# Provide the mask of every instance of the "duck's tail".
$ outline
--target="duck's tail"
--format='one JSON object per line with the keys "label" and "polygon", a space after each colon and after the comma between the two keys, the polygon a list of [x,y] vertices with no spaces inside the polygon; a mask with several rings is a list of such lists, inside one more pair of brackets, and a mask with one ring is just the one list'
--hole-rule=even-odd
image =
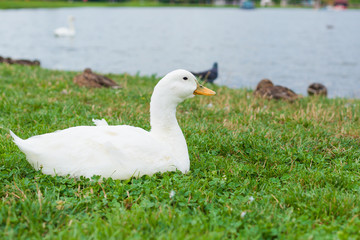
{"label": "duck's tail", "polygon": [[13,138],[14,143],[18,146],[18,147],[26,156],[27,161],[32,165],[33,165],[36,170],[38,170],[40,169],[40,165],[37,160],[39,155],[39,152],[35,149],[33,145],[32,145],[26,140],[22,139],[15,134],[10,130],[10,133]]}
{"label": "duck's tail", "polygon": [[26,154],[28,154],[29,150],[31,150],[31,146],[29,146],[29,144],[25,141],[27,140],[24,140],[19,137],[10,130],[10,133],[13,138],[14,143],[18,146],[20,150],[24,152]]}
{"label": "duck's tail", "polygon": [[19,144],[21,144],[24,140],[19,137],[10,130],[10,134],[13,138],[13,140],[15,143],[15,144],[19,146]]}

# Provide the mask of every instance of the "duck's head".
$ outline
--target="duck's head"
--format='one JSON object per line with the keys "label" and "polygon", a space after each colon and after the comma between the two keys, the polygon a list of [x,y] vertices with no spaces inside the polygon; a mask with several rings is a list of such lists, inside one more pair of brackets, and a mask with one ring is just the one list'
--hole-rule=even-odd
{"label": "duck's head", "polygon": [[216,62],[214,63],[212,68],[215,69],[219,68],[218,67],[218,63]]}
{"label": "duck's head", "polygon": [[199,84],[195,76],[191,72],[184,70],[180,69],[171,72],[162,78],[156,86],[154,90],[154,94],[161,95],[162,97],[166,97],[173,100],[178,103],[182,102],[186,99],[193,97],[196,95],[202,95],[211,96],[216,94],[215,92]]}
{"label": "duck's head", "polygon": [[257,86],[256,89],[257,90],[269,88],[274,86],[274,85],[271,80],[268,79],[264,79],[260,81]]}
{"label": "duck's head", "polygon": [[315,95],[321,95],[326,96],[327,94],[327,89],[323,84],[319,83],[315,83],[311,84],[308,88],[307,91],[310,96]]}

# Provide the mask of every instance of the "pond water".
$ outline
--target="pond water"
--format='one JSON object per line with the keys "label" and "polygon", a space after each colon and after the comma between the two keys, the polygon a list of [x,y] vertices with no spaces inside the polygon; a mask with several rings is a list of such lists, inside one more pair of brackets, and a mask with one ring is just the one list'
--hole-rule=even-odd
{"label": "pond water", "polygon": [[[58,9],[40,9],[0,10],[0,55],[5,57],[39,59],[44,68],[82,71],[85,67],[90,67],[95,71],[102,73],[125,73],[147,75],[154,74],[161,76],[177,68],[182,68],[194,71],[201,71],[210,68],[215,60],[219,65],[219,77],[215,83],[235,88],[245,87],[253,89],[262,78],[269,78],[276,84],[287,86],[296,92],[306,95],[307,86],[313,82],[321,82],[329,88],[329,97],[360,97],[360,10],[335,11],[306,9],[258,9],[253,11],[236,9],[216,8],[62,8]],[[55,28],[67,25],[67,19],[70,15],[75,17],[76,36],[72,38],[57,38],[52,34]]]}

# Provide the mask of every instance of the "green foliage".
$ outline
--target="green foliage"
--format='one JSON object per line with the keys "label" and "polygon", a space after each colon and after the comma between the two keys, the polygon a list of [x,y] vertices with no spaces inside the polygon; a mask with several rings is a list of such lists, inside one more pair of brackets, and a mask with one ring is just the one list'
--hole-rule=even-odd
{"label": "green foliage", "polygon": [[0,0],[0,9],[6,9],[29,8],[49,8],[72,7],[162,7],[175,6],[174,3],[178,6],[207,6],[211,7],[210,2],[206,2],[206,5],[204,5],[205,1],[203,0],[176,0],[172,1],[168,0],[161,0],[157,1],[153,0],[146,0],[142,1],[132,0],[101,1],[93,1],[83,2],[78,0],[70,1],[43,1],[37,0],[33,1],[17,0]]}
{"label": "green foliage", "polygon": [[153,88],[158,80],[156,76],[109,75],[121,85],[123,89],[88,89],[73,85],[72,78],[78,73],[0,64],[0,239],[217,239],[227,238],[234,239],[357,239],[360,235],[360,120],[360,100],[346,99],[303,98],[293,103],[255,99],[248,90],[211,86],[218,94],[213,97],[198,96],[185,102],[178,107],[178,119],[187,140],[191,162],[191,171],[187,174],[172,172],[123,181],[96,177],[92,179],[48,176],[34,170],[27,162],[24,155],[11,140],[9,128],[22,138],[79,125],[92,125],[91,118],[104,118],[111,124],[127,124],[149,129],[149,101]]}
{"label": "green foliage", "polygon": [[[88,0],[86,3],[81,0],[0,0],[0,9],[25,8],[49,8],[72,7],[164,7],[175,6],[198,7],[222,7],[214,4],[215,0]],[[308,1],[298,0],[287,0],[288,7],[312,7],[305,4]],[[231,7],[238,8],[239,1],[225,0],[225,7]],[[349,8],[360,8],[360,0],[349,0]],[[329,5],[333,5],[333,0],[320,0],[322,6]],[[271,7],[280,7],[281,0],[273,0],[274,6]],[[257,7],[260,7],[260,0],[253,0]]]}

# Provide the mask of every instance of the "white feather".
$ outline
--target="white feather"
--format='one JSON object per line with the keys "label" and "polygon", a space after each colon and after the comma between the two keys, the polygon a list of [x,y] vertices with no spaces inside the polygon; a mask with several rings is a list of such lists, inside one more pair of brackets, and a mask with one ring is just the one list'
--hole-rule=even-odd
{"label": "white feather", "polygon": [[97,120],[99,119],[92,119],[93,123],[97,126],[108,126],[108,124],[105,119]]}

